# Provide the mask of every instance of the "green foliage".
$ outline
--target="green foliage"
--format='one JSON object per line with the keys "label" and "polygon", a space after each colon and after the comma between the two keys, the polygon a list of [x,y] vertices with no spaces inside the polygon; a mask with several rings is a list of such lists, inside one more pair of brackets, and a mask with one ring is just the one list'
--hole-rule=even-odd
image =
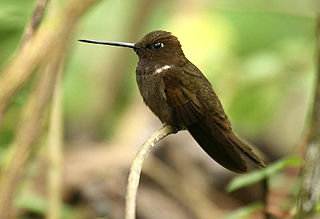
{"label": "green foliage", "polygon": [[315,208],[316,213],[317,212],[320,212],[320,199],[319,199],[317,204]]}
{"label": "green foliage", "polygon": [[244,219],[249,217],[253,212],[257,210],[262,209],[263,205],[260,203],[253,203],[243,207],[242,207],[234,211],[228,215],[222,218],[225,219],[239,219],[243,218]]}
{"label": "green foliage", "polygon": [[32,0],[21,1],[17,0],[1,0],[0,3],[0,40],[0,68],[3,64],[14,51],[20,40],[21,35],[32,11],[33,3],[36,1]]}
{"label": "green foliage", "polygon": [[284,41],[294,38],[305,38],[310,40],[313,38],[314,24],[310,18],[291,15],[283,13],[263,12],[264,11],[246,13],[239,11],[223,11],[222,16],[225,16],[232,25],[233,26],[237,36],[237,42],[236,47],[240,54],[244,55],[261,50],[264,50],[268,48],[274,48]]}
{"label": "green foliage", "polygon": [[[17,207],[28,211],[29,212],[45,216],[46,215],[48,210],[47,206],[48,204],[46,199],[37,195],[33,194],[29,192],[24,192],[23,194],[18,197],[15,203]],[[72,216],[73,214],[72,209],[68,206],[64,204],[62,208],[62,212],[61,217],[62,219],[66,219],[73,218]]]}
{"label": "green foliage", "polygon": [[288,167],[299,166],[300,166],[301,163],[300,158],[292,157],[288,157],[290,158],[285,158],[268,165],[264,168],[259,170],[256,170],[246,174],[240,175],[234,178],[227,186],[227,190],[228,192],[232,192],[238,189],[251,185],[260,181],[264,179],[264,178],[268,178],[274,175],[280,171],[283,170]]}

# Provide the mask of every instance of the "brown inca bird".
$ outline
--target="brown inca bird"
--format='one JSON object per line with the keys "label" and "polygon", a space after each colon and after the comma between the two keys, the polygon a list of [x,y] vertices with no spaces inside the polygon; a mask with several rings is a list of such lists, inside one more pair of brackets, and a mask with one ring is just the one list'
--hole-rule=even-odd
{"label": "brown inca bird", "polygon": [[211,84],[198,68],[194,65],[185,57],[178,39],[169,32],[157,30],[149,33],[136,43],[128,43],[104,41],[84,40],[79,40],[83,42],[126,47],[133,48],[139,58],[138,65],[136,69],[136,78],[141,95],[146,104],[156,116],[160,119],[162,123],[174,126],[179,130],[187,129],[193,137],[207,154],[224,167],[232,171],[240,173],[248,171],[248,159],[258,166],[264,167],[264,163],[253,151],[250,147],[239,139],[233,132],[229,121],[217,96],[213,90]]}

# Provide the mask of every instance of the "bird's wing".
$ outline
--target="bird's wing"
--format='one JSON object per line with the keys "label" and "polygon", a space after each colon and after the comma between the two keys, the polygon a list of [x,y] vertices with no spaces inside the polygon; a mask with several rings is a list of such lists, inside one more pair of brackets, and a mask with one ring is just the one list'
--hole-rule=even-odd
{"label": "bird's wing", "polygon": [[244,154],[260,166],[264,166],[263,162],[254,153],[251,148],[244,143],[235,136],[232,131],[230,122],[225,114],[218,98],[215,94],[210,83],[196,67],[192,64],[184,68],[179,72],[175,69],[170,69],[164,76],[165,91],[169,106],[174,108],[180,122],[186,127],[193,137],[206,152],[210,156],[220,164],[226,168],[235,172],[245,172],[247,169],[247,164],[241,155]]}

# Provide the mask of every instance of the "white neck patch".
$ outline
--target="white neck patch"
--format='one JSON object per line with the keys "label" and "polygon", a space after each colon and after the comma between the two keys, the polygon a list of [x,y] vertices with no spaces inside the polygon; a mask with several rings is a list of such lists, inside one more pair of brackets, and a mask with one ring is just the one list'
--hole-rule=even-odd
{"label": "white neck patch", "polygon": [[173,65],[165,65],[155,70],[153,74],[159,74],[164,71],[173,67]]}

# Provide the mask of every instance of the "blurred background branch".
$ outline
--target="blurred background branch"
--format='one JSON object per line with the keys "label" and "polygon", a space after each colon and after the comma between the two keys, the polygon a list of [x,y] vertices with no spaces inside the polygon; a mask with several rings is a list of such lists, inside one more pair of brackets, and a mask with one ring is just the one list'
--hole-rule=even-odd
{"label": "blurred background branch", "polygon": [[[35,33],[39,26],[44,16],[45,10],[49,1],[50,0],[38,0],[35,8],[31,18],[30,18],[29,22],[26,27],[20,44],[20,49],[18,50],[21,50],[30,39]],[[4,114],[8,106],[8,104],[4,104],[1,109],[1,106],[0,109],[0,127],[1,129],[1,125]],[[18,54],[19,52],[19,51],[17,52]],[[2,100],[5,101],[7,100]]]}
{"label": "blurred background branch", "polygon": [[62,90],[61,82],[62,76],[63,60],[57,70],[58,74],[55,84],[53,96],[51,112],[49,125],[48,142],[47,141],[48,151],[47,149],[49,163],[48,174],[48,214],[47,219],[56,219],[61,218],[62,196],[62,185],[63,151],[63,131],[62,108]]}
{"label": "blurred background branch", "polygon": [[[64,64],[66,55],[64,53],[61,59],[60,65],[57,70],[57,76],[54,87],[51,109],[50,115],[49,126],[47,141],[48,170],[47,182],[48,206],[47,219],[58,219],[62,217],[62,189],[63,157],[63,123],[62,100],[62,83]],[[58,0],[51,0],[49,14],[50,17],[53,13],[57,11]]]}
{"label": "blurred background branch", "polygon": [[[77,21],[90,6],[98,0],[83,0],[80,5],[78,0],[70,0],[63,10],[58,11],[46,21],[34,37],[25,43],[21,50],[19,50],[11,62],[5,66],[0,76],[0,87],[2,87],[0,94],[0,123],[12,98],[23,86],[28,80],[39,63],[41,63],[56,46],[67,41],[72,30]],[[63,24],[65,25],[58,25]]]}
{"label": "blurred background branch", "polygon": [[[31,19],[27,28],[22,48],[18,51],[16,56],[1,73],[0,83],[4,89],[1,90],[0,97],[1,102],[0,119],[2,119],[9,103],[14,95],[23,85],[29,78],[34,70],[41,62],[43,73],[39,77],[32,94],[23,112],[23,117],[15,138],[10,149],[11,153],[6,164],[1,172],[0,203],[0,218],[3,219],[14,217],[14,212],[12,208],[13,197],[15,196],[17,187],[21,178],[21,172],[33,149],[34,144],[40,135],[43,125],[46,110],[52,96],[55,85],[57,81],[56,95],[59,95],[59,76],[57,80],[57,76],[61,69],[61,65],[67,46],[68,39],[76,22],[90,5],[96,1],[89,0],[77,5],[77,1],[70,1],[68,5],[62,10],[57,12],[51,17],[46,22],[36,35],[33,36],[35,29],[39,24],[47,2],[39,2]],[[51,145],[59,142],[51,142],[55,139],[59,141],[60,136],[52,136],[52,132],[59,132],[55,127],[51,127],[49,134],[50,141],[49,146],[53,152],[52,156],[55,156],[52,164],[56,170],[52,170],[51,177],[56,178],[49,181],[56,184],[49,188],[55,193],[50,195],[50,207],[56,214],[59,210],[59,191],[61,186],[59,186],[59,174],[61,174],[61,168],[59,169],[61,162],[59,145]],[[59,116],[59,97],[56,97],[54,103],[55,108],[53,111],[54,116]],[[49,218],[58,218],[59,216],[49,211]],[[52,126],[57,126],[61,125],[55,117]],[[58,23],[62,22],[65,25],[56,25],[56,21]]]}
{"label": "blurred background branch", "polygon": [[297,212],[299,218],[314,218],[318,217],[315,208],[319,202],[320,188],[320,14],[318,14],[316,25],[316,50],[315,48],[317,59],[317,72],[314,98],[313,103],[312,115],[309,134],[307,141],[307,145],[305,149],[304,162],[302,168],[301,185],[299,197],[298,214]]}
{"label": "blurred background branch", "polygon": [[29,22],[26,27],[25,32],[22,38],[20,47],[23,47],[28,40],[32,37],[38,28],[41,22],[48,4],[50,0],[38,0],[36,3],[36,5],[31,18],[29,21]]}
{"label": "blurred background branch", "polygon": [[12,153],[10,157],[8,157],[8,162],[1,174],[0,189],[0,219],[11,218],[8,214],[12,214],[12,202],[16,192],[17,186],[21,178],[21,170],[28,159],[32,149],[32,147],[37,139],[39,137],[44,120],[45,111],[50,101],[53,91],[54,85],[51,81],[55,81],[63,53],[62,52],[62,47],[54,51],[57,53],[51,53],[52,55],[50,62],[45,66],[44,72],[38,82],[24,110],[20,125],[15,139],[11,147]]}

